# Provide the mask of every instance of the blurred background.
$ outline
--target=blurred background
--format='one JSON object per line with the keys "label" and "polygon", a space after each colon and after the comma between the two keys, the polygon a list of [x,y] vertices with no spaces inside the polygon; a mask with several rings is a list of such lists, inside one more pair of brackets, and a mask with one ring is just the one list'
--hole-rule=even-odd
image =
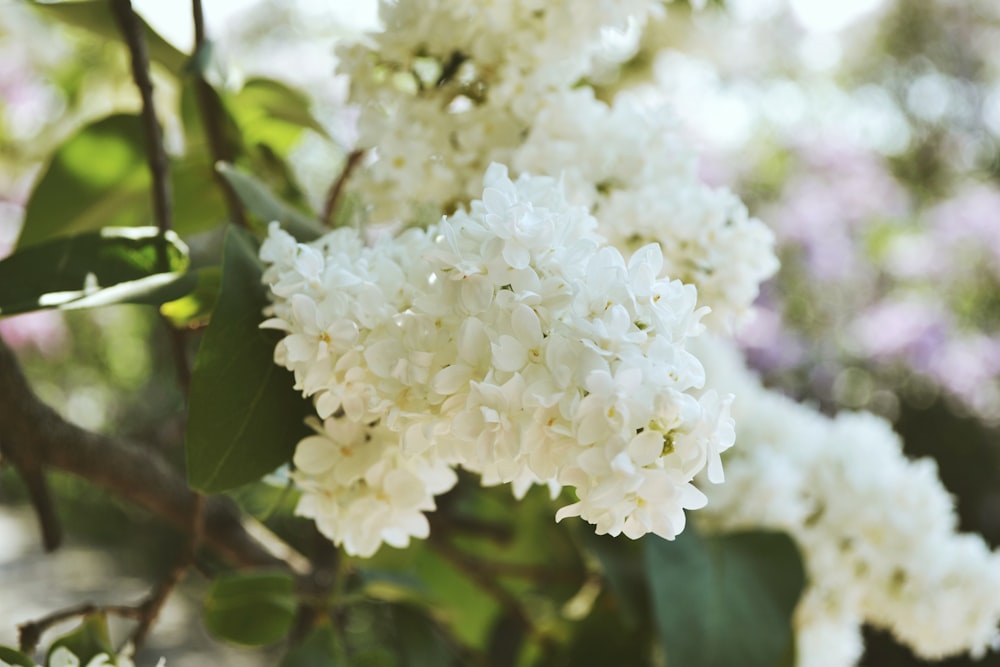
{"label": "blurred background", "polygon": [[[933,456],[957,502],[963,530],[980,532],[995,547],[1000,541],[1000,3],[991,0],[727,0],[693,11],[679,1],[668,5],[665,19],[648,26],[627,66],[600,85],[608,98],[621,89],[640,90],[653,104],[668,99],[701,151],[703,178],[736,191],[777,236],[783,269],[764,288],[755,317],[740,333],[741,345],[769,385],[831,413],[841,409],[871,410],[893,421],[911,456]],[[17,350],[40,396],[81,426],[139,438],[180,459],[182,394],[175,387],[167,340],[148,311],[119,306],[92,312],[31,314],[0,320],[0,335]],[[88,32],[67,27],[23,1],[0,0],[0,257],[16,240],[30,189],[52,150],[84,123],[114,111],[138,108],[123,49]],[[69,546],[44,557],[21,484],[11,470],[1,470],[0,492],[0,644],[14,643],[16,624],[103,593],[111,576],[123,596],[138,598],[171,558],[173,538],[162,526],[70,478],[55,478]],[[335,144],[306,133],[292,153],[291,166],[304,192],[317,206],[336,175],[352,136],[352,112],[344,106],[346,82],[334,75],[336,41],[377,24],[373,2],[205,0],[208,28],[215,42],[219,84],[238,88],[241,80],[258,73],[282,80],[305,91]],[[269,664],[268,657],[227,649],[205,638],[197,617],[197,583],[172,600],[150,646],[178,665]],[[186,5],[145,0],[133,4],[153,27],[185,53],[191,50],[193,32]],[[865,665],[924,665],[882,634],[868,637]],[[177,109],[179,92],[157,79],[161,110]],[[106,548],[128,539],[119,563],[107,561]],[[108,513],[131,530],[108,530]],[[167,141],[182,147],[167,117]],[[977,664],[1000,664],[994,655]],[[940,664],[972,664],[960,658]]]}

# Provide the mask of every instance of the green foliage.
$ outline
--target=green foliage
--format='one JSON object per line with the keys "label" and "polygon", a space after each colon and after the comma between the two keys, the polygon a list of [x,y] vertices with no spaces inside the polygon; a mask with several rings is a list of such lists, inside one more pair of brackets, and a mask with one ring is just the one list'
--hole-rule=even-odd
{"label": "green foliage", "polygon": [[[85,126],[58,148],[30,197],[18,245],[23,248],[62,235],[114,226],[142,226],[152,223],[151,177],[146,164],[144,137],[139,115],[115,114]],[[187,234],[207,230],[217,225],[224,217],[222,198],[212,180],[210,162],[203,154],[194,154],[171,162],[172,195],[174,227],[179,234]]]}
{"label": "green foliage", "polygon": [[11,648],[0,646],[0,661],[5,662],[13,667],[36,667],[36,663],[27,656]]}
{"label": "green foliage", "polygon": [[233,115],[239,126],[244,129],[243,140],[248,146],[260,143],[266,144],[281,155],[286,155],[300,137],[304,129],[309,129],[324,137],[328,137],[325,130],[309,111],[310,102],[303,93],[281,82],[271,79],[256,77],[246,81],[240,91],[234,95],[230,103]]}
{"label": "green foliage", "polygon": [[[55,239],[19,250],[0,262],[0,316],[47,308],[84,308],[124,302],[141,303],[159,303],[177,298],[194,286],[182,275],[188,264],[186,247],[173,232],[162,235],[154,227],[110,228]],[[161,252],[167,265],[161,266]]]}
{"label": "green foliage", "polygon": [[774,667],[793,663],[794,647],[791,617],[805,582],[804,570],[796,547],[789,537],[780,533],[750,532],[701,537],[690,528],[672,542],[650,537],[644,539],[645,561],[651,589],[655,619],[669,664],[685,667]]}
{"label": "green foliage", "polygon": [[314,627],[301,643],[289,650],[280,663],[280,667],[336,667],[347,664],[343,658],[337,635],[330,623],[325,622]]}
{"label": "green foliage", "polygon": [[294,580],[290,574],[278,572],[251,572],[222,575],[214,580],[205,598],[204,619],[206,627],[216,638],[248,646],[263,646],[275,643],[286,637],[291,628],[295,615],[297,605],[294,590]]}
{"label": "green foliage", "polygon": [[292,387],[292,377],[273,363],[275,339],[271,332],[258,329],[267,300],[261,280],[261,269],[254,241],[241,231],[231,227],[225,240],[221,293],[197,356],[191,386],[186,448],[188,480],[193,488],[206,492],[219,492],[255,481],[290,459],[295,443],[308,433],[304,419],[311,406]]}
{"label": "green foliage", "polygon": [[297,239],[301,242],[307,242],[318,238],[323,232],[318,222],[279,199],[262,183],[252,176],[228,164],[220,163],[216,168],[230,185],[247,210],[265,224],[276,220]]}
{"label": "green foliage", "polygon": [[174,327],[179,328],[207,325],[218,298],[222,282],[222,272],[220,267],[208,267],[191,272],[196,284],[191,291],[178,299],[164,303],[160,308],[161,313]]}
{"label": "green foliage", "polygon": [[102,613],[96,613],[85,616],[80,626],[71,632],[57,639],[50,645],[47,655],[46,663],[50,663],[49,659],[55,649],[65,647],[81,660],[81,664],[85,665],[93,658],[101,654],[107,654],[112,660],[113,665],[116,654],[110,638],[106,616]]}

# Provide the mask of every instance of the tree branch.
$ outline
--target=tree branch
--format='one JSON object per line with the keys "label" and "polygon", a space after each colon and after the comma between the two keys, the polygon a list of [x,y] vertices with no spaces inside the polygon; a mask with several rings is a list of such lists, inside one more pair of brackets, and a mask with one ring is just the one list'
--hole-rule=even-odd
{"label": "tree branch", "polygon": [[[12,461],[27,461],[34,466],[66,471],[145,509],[185,531],[190,531],[198,501],[197,496],[169,464],[154,451],[115,437],[93,433],[68,422],[37,397],[27,382],[13,353],[0,338],[0,438],[3,442],[5,455]],[[216,496],[205,499],[203,517],[203,544],[235,567],[279,567],[285,569],[298,569],[276,555],[250,534],[234,504],[226,498]]]}
{"label": "tree branch", "polygon": [[[133,10],[130,0],[112,0],[111,6],[130,53],[133,78],[141,96],[142,102],[142,117],[145,134],[147,159],[152,177],[152,195],[155,221],[162,234],[172,228],[172,211],[169,163],[163,143],[163,131],[156,114],[154,102],[149,60],[143,29]],[[158,249],[160,263],[164,271],[168,268],[166,245],[164,238]]]}
{"label": "tree branch", "polygon": [[230,185],[214,167],[220,162],[234,163],[234,156],[227,145],[224,136],[221,104],[217,95],[202,73],[201,60],[207,59],[210,47],[205,28],[205,23],[201,0],[192,0],[192,10],[195,33],[195,40],[193,60],[196,65],[194,75],[195,91],[205,137],[211,154],[213,175],[223,194],[233,223],[245,229],[248,225],[242,204]]}

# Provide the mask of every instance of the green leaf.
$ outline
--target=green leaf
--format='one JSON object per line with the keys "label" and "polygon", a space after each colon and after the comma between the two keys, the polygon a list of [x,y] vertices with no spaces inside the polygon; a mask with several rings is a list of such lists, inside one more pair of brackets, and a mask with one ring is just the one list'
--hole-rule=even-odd
{"label": "green leaf", "polygon": [[204,326],[209,322],[211,314],[218,299],[222,281],[222,273],[220,267],[206,267],[189,274],[194,277],[195,283],[191,291],[178,299],[163,303],[160,307],[160,312],[175,328],[182,328]]}
{"label": "green leaf", "polygon": [[259,479],[290,459],[296,443],[309,432],[303,421],[313,411],[310,403],[294,390],[292,376],[273,362],[276,334],[259,328],[267,298],[261,279],[262,270],[253,241],[245,232],[232,227],[227,233],[224,249],[221,292],[197,356],[192,379],[186,447],[188,481],[192,487],[204,492],[221,492]]}
{"label": "green leaf", "polygon": [[294,590],[294,581],[291,574],[279,572],[253,572],[223,575],[213,581],[205,598],[204,615],[206,627],[217,638],[248,646],[264,646],[282,640],[290,631],[296,612],[297,602]]}
{"label": "green leaf", "polygon": [[334,667],[347,664],[343,657],[336,634],[332,626],[328,623],[322,623],[313,629],[300,644],[289,650],[280,663],[280,667]]}
{"label": "green leaf", "polygon": [[[145,156],[145,141],[139,115],[115,114],[84,127],[59,147],[34,189],[27,204],[24,224],[17,247],[27,247],[57,236],[112,226],[135,226],[151,224],[152,220],[151,179]],[[212,228],[225,218],[225,208],[207,157],[198,152],[170,163],[175,230],[182,235]]]}
{"label": "green leaf", "polygon": [[689,527],[677,540],[670,542],[651,536],[644,539],[645,562],[651,586],[655,619],[669,664],[687,667],[774,667],[793,650],[792,615],[805,582],[802,562],[795,544],[788,536],[778,533],[750,532],[701,537]]}
{"label": "green leaf", "polygon": [[[126,228],[114,227],[57,239],[23,249],[0,261],[0,316],[48,308],[74,309],[125,302],[142,303],[158,303],[175,299],[193,287],[182,275],[188,264],[187,248],[174,233],[170,232],[163,236],[153,227]],[[160,266],[160,248],[166,252],[167,266]]]}
{"label": "green leaf", "polygon": [[310,100],[305,94],[281,82],[265,78],[252,78],[246,81],[242,89],[233,97],[231,105],[232,113],[243,131],[245,143],[252,144],[263,143],[284,155],[298,140],[304,129],[310,129],[327,138],[326,131],[310,112]]}
{"label": "green leaf", "polygon": [[[69,25],[86,30],[105,40],[123,41],[119,27],[111,8],[111,4],[105,0],[94,0],[67,2],[41,2],[33,0],[32,5],[52,17]],[[149,55],[151,59],[163,65],[174,74],[178,75],[182,72],[188,57],[158,34],[140,17],[140,22],[144,30]]]}
{"label": "green leaf", "polygon": [[291,234],[301,242],[307,242],[315,239],[322,235],[324,231],[317,221],[302,213],[279,199],[264,185],[260,181],[228,164],[220,163],[216,168],[229,183],[248,211],[265,223],[277,221]]}
{"label": "green leaf", "polygon": [[0,646],[0,661],[6,662],[9,665],[17,667],[37,667],[35,662],[29,657],[20,652],[8,647]]}
{"label": "green leaf", "polygon": [[435,623],[417,606],[405,604],[393,605],[393,618],[396,635],[395,641],[400,657],[400,667],[421,667],[433,665],[437,667],[445,667],[456,664],[458,657],[450,645],[445,641]]}
{"label": "green leaf", "polygon": [[118,225],[148,224],[150,177],[145,165],[141,119],[136,115],[116,114],[105,118],[85,127],[60,146],[32,193],[27,205],[25,220],[17,247],[32,245],[57,235]]}
{"label": "green leaf", "polygon": [[96,613],[85,616],[82,623],[78,628],[54,641],[49,648],[46,658],[48,664],[53,653],[58,647],[64,647],[70,651],[79,658],[82,665],[86,665],[90,660],[101,654],[105,654],[113,659],[116,653],[110,639],[106,616],[102,613]]}

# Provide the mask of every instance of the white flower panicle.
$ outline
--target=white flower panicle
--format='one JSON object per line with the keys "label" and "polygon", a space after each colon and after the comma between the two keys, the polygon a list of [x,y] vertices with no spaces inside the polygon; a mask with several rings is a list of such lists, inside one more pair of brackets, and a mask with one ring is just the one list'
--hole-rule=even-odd
{"label": "white flower panicle", "polygon": [[[130,652],[125,652],[113,658],[107,654],[103,653],[96,655],[84,665],[80,658],[63,645],[53,649],[47,661],[47,667],[110,667],[114,665],[121,667],[135,667]],[[162,658],[156,663],[156,667],[165,667],[166,660]],[[14,667],[4,661],[0,658],[0,667]]]}
{"label": "white flower panicle", "polygon": [[595,98],[594,88],[581,84],[602,62],[627,59],[631,49],[611,49],[610,33],[638,38],[638,28],[663,5],[645,0],[576,3],[536,1],[446,3],[403,0],[380,5],[385,29],[365,43],[342,48],[341,70],[351,76],[351,102],[361,107],[358,147],[372,149],[370,163],[351,180],[376,222],[404,221],[432,222],[436,216],[462,208],[479,195],[480,176],[491,161],[509,164],[518,172],[563,175],[570,201],[593,210],[602,221],[601,233],[627,255],[652,241],[661,244],[667,274],[698,287],[700,303],[713,309],[705,323],[715,330],[732,331],[757,297],[759,284],[777,269],[771,230],[749,214],[733,193],[704,185],[698,176],[696,155],[676,133],[677,122],[664,108],[646,109],[637,97],[620,94],[611,106]]}
{"label": "white flower panicle", "polygon": [[434,497],[455,484],[454,466],[481,474],[484,484],[512,483],[520,495],[533,483],[575,487],[578,501],[560,509],[556,519],[577,515],[595,525],[598,532],[635,537],[651,532],[671,539],[684,528],[684,510],[702,507],[706,498],[691,482],[704,469],[713,483],[722,479],[720,453],[732,445],[734,436],[728,397],[700,390],[705,380],[702,365],[684,346],[703,329],[694,287],[663,277],[664,261],[658,244],[640,248],[627,260],[597,233],[597,221],[582,208],[569,205],[557,180],[524,175],[512,182],[502,164],[487,169],[482,197],[426,231],[411,230],[366,248],[353,230],[339,229],[310,245],[298,244],[274,224],[260,254],[269,265],[263,277],[274,293],[273,317],[263,324],[286,332],[275,353],[276,361],[294,372],[297,388],[313,398],[323,423],[297,447],[295,477],[304,493],[298,512],[316,519],[319,529],[351,553],[370,555],[383,542],[399,547],[428,533],[424,512],[434,508]]}
{"label": "white flower panicle", "polygon": [[727,484],[711,488],[709,508],[700,514],[707,526],[727,530],[760,526],[787,532],[800,544],[810,582],[796,612],[799,665],[853,666],[862,652],[860,628],[864,622],[890,631],[924,658],[936,659],[967,651],[978,657],[997,642],[1000,617],[1000,554],[991,553],[980,536],[956,533],[957,521],[952,500],[940,482],[932,460],[908,460],[888,422],[868,413],[844,413],[832,419],[766,390],[744,369],[735,351],[718,343],[706,348],[702,340],[698,352],[708,363],[713,385],[737,392],[735,406],[740,446],[727,461]]}

